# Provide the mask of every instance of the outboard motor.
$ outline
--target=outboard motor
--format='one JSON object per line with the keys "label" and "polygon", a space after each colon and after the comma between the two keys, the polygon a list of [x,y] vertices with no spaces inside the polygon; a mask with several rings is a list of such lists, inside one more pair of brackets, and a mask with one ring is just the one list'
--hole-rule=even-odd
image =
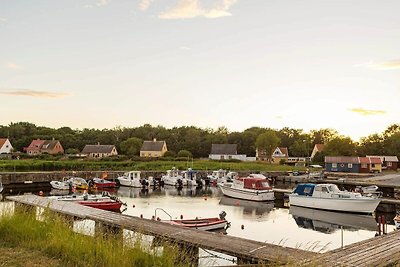
{"label": "outboard motor", "polygon": [[222,220],[224,220],[226,216],[227,215],[225,211],[223,211],[219,213],[219,218]]}

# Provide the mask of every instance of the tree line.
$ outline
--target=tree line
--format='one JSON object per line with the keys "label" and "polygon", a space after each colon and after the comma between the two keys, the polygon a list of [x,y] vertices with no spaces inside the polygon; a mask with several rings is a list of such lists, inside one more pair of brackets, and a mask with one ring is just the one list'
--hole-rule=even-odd
{"label": "tree line", "polygon": [[119,153],[131,156],[138,155],[142,141],[155,139],[166,141],[169,151],[168,156],[174,156],[180,151],[189,151],[195,158],[208,157],[211,149],[211,144],[237,144],[239,154],[245,154],[249,156],[255,156],[257,145],[267,148],[275,146],[288,147],[290,156],[297,157],[305,157],[310,155],[315,144],[325,144],[325,150],[320,157],[325,155],[364,156],[369,154],[376,155],[395,155],[400,156],[400,124],[391,125],[382,133],[361,138],[360,142],[354,142],[351,138],[340,135],[336,130],[328,129],[311,130],[308,134],[302,130],[285,127],[278,130],[265,127],[252,127],[240,132],[231,132],[225,127],[220,127],[216,129],[207,128],[203,129],[193,126],[174,127],[169,129],[162,126],[153,126],[148,124],[138,127],[131,128],[125,127],[117,127],[110,129],[73,129],[69,127],[53,128],[40,126],[27,122],[17,122],[4,126],[0,125],[0,137],[8,137],[16,151],[21,151],[30,144],[33,139],[50,139],[54,138],[60,141],[67,153],[76,153],[82,150],[86,144],[115,144]]}

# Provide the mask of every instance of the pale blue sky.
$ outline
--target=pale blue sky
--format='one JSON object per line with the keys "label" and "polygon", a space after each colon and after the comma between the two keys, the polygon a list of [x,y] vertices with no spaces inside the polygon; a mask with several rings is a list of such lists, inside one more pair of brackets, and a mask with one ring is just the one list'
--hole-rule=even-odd
{"label": "pale blue sky", "polygon": [[73,128],[111,128],[118,125],[132,127],[147,123],[169,127],[185,125],[204,127],[226,126],[232,131],[255,126],[281,128],[285,126],[306,129],[333,128],[357,140],[361,136],[383,131],[389,124],[400,122],[400,1],[342,0],[311,1],[259,0],[39,0],[32,1],[12,0],[0,0],[0,125],[23,120],[52,127],[69,126]]}

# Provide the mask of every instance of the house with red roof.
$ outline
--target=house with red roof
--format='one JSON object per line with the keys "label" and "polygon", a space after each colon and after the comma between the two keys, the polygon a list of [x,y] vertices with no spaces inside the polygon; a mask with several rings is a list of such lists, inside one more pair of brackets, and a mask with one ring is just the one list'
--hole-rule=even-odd
{"label": "house with red roof", "polygon": [[11,143],[8,138],[0,138],[0,154],[8,154],[12,152],[13,148],[11,144]]}
{"label": "house with red roof", "polygon": [[319,153],[323,151],[324,149],[324,144],[315,144],[312,152],[310,158],[313,159],[317,153]]}
{"label": "house with red roof", "polygon": [[37,139],[32,141],[30,145],[26,148],[24,149],[28,155],[51,154],[63,154],[64,150],[59,140],[45,140]]}

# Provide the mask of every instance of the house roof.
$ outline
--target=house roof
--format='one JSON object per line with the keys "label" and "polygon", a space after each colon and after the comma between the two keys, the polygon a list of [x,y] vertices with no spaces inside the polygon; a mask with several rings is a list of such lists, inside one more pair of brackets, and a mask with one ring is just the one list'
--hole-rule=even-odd
{"label": "house roof", "polygon": [[371,164],[382,164],[382,161],[380,157],[369,157]]}
{"label": "house roof", "polygon": [[36,140],[32,140],[31,144],[29,145],[27,149],[32,150],[36,149],[39,150],[42,146],[45,141],[46,140],[37,139]]}
{"label": "house roof", "polygon": [[165,141],[144,141],[141,148],[141,151],[162,151],[162,149],[165,143]]}
{"label": "house roof", "polygon": [[279,147],[280,151],[288,157],[289,156],[288,149],[287,147]]}
{"label": "house roof", "polygon": [[360,162],[359,157],[355,157],[341,156],[326,156],[325,159],[325,163],[348,163],[359,164]]}
{"label": "house roof", "polygon": [[359,157],[359,160],[361,164],[370,164],[371,162],[370,163],[370,158],[368,157]]}
{"label": "house roof", "polygon": [[237,144],[212,144],[211,151],[210,155],[211,154],[216,155],[237,155]]}
{"label": "house roof", "polygon": [[320,152],[321,151],[324,149],[324,144],[315,144],[315,146],[316,150]]}
{"label": "house roof", "polygon": [[8,139],[6,138],[0,138],[0,148],[3,146]]}
{"label": "house roof", "polygon": [[98,153],[111,153],[113,149],[116,146],[112,145],[85,145],[85,146],[81,153],[83,154]]}
{"label": "house roof", "polygon": [[44,141],[41,147],[42,150],[53,150],[59,141],[57,140],[44,140]]}
{"label": "house roof", "polygon": [[383,163],[383,161],[390,162],[399,162],[398,157],[396,156],[391,156],[375,155],[367,155],[367,157],[369,157],[380,158]]}

